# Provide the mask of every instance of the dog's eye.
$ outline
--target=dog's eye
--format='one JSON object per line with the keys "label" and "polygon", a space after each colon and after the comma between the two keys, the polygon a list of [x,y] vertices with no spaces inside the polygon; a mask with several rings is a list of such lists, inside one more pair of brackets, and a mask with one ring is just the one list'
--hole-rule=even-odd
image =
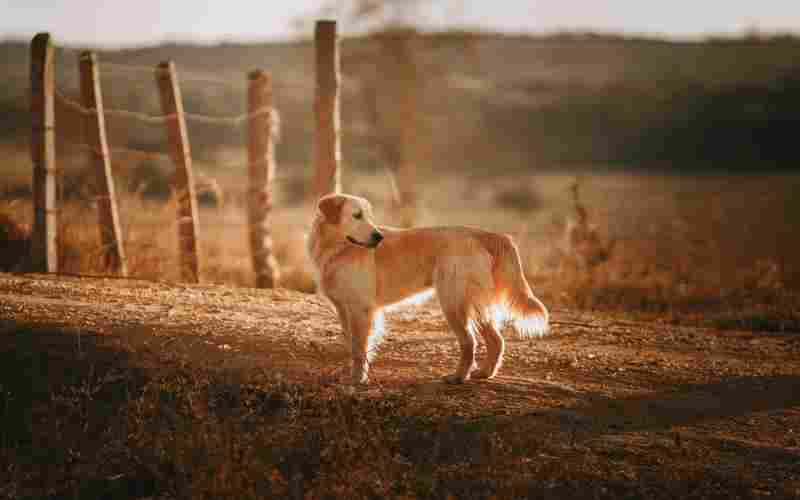
{"label": "dog's eye", "polygon": [[358,213],[354,213],[353,216],[354,219],[361,220],[363,217],[363,212],[356,212]]}

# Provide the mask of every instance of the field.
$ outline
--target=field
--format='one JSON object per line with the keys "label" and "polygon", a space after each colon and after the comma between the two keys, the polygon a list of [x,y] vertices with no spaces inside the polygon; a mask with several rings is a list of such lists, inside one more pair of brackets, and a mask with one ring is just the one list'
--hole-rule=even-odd
{"label": "field", "polygon": [[[547,302],[561,306],[620,311],[662,317],[689,324],[784,331],[798,328],[798,288],[800,284],[800,239],[794,230],[800,205],[794,193],[800,186],[800,177],[791,174],[753,175],[703,175],[645,174],[627,170],[599,172],[588,169],[571,173],[511,174],[496,176],[429,176],[419,184],[420,225],[455,224],[474,225],[514,235],[519,244],[529,279]],[[241,286],[254,285],[246,237],[245,183],[241,172],[216,171],[210,164],[198,163],[199,172],[211,174],[218,181],[226,201],[221,207],[200,209],[200,237],[204,282]],[[120,209],[131,276],[168,281],[179,280],[174,204],[127,194],[121,198]],[[271,219],[277,259],[282,269],[282,287],[307,292],[314,290],[305,255],[304,238],[311,211],[303,201],[303,170],[291,168],[275,182],[276,206]],[[65,245],[60,267],[69,274],[102,274],[99,239],[92,203],[78,197],[66,203],[62,213],[61,235]],[[392,224],[389,183],[383,173],[354,172],[345,177],[345,191],[368,197],[376,207],[378,220]],[[578,218],[577,209],[587,212],[587,224],[596,233],[599,258],[588,264],[568,237]],[[26,228],[30,226],[31,203],[23,198],[0,202],[0,212]],[[116,180],[124,194],[124,175]]]}
{"label": "field", "polygon": [[[533,342],[512,341],[504,368],[497,380],[451,388],[438,381],[454,365],[458,351],[436,306],[398,313],[388,319],[391,333],[374,366],[374,386],[354,392],[340,387],[346,360],[334,314],[322,298],[286,290],[254,291],[244,235],[243,207],[232,204],[200,211],[206,285],[177,284],[174,225],[169,204],[125,196],[122,207],[133,276],[143,280],[0,275],[3,434],[0,458],[6,479],[0,493],[9,497],[157,498],[376,498],[623,498],[792,498],[800,494],[798,329],[797,240],[792,224],[798,178],[791,176],[647,176],[619,172],[602,174],[545,174],[492,180],[453,178],[426,183],[424,222],[475,224],[516,235],[530,281],[553,312],[553,334]],[[308,291],[311,283],[302,255],[302,238],[309,211],[285,192],[272,220],[284,286]],[[70,203],[64,211],[65,268],[74,274],[100,274],[92,205]],[[577,202],[570,188],[578,178],[580,199],[603,242],[616,241],[607,259],[590,266],[579,264],[564,236]],[[347,189],[374,198],[384,218],[383,177],[353,176]],[[28,202],[8,203],[6,213],[23,222]]]}
{"label": "field", "polygon": [[551,336],[531,342],[511,341],[506,365],[497,380],[451,387],[438,380],[454,366],[458,352],[436,307],[390,315],[388,327],[393,331],[374,365],[372,387],[354,392],[338,384],[347,357],[337,338],[338,326],[332,310],[321,298],[283,290],[272,291],[213,286],[187,286],[129,280],[0,275],[2,398],[2,494],[14,498],[276,498],[763,498],[795,498],[800,492],[797,390],[800,373],[797,334],[721,331],[631,320],[626,316],[555,309]]}
{"label": "field", "polygon": [[[417,188],[421,224],[467,224],[511,234],[518,242],[528,280],[552,312],[552,333],[534,341],[510,340],[507,360],[498,379],[455,387],[439,382],[456,362],[456,344],[435,304],[392,314],[369,388],[351,389],[341,384],[347,361],[332,308],[316,294],[303,250],[311,211],[305,192],[311,172],[311,44],[191,46],[176,45],[101,53],[108,107],[158,114],[150,66],[168,57],[179,61],[189,111],[227,117],[243,111],[243,78],[246,70],[267,65],[273,72],[283,127],[271,224],[282,284],[277,290],[255,290],[246,237],[246,172],[242,130],[189,123],[196,171],[218,187],[200,211],[201,285],[179,282],[174,200],[169,197],[170,167],[160,127],[109,117],[109,134],[130,278],[111,278],[103,267],[85,153],[74,147],[80,124],[58,107],[61,275],[29,274],[25,266],[32,216],[24,44],[6,43],[0,126],[0,306],[0,498],[799,498],[800,494],[800,191],[795,140],[800,101],[796,38],[754,39],[684,43],[589,36],[543,38],[476,37],[469,58],[463,40],[434,39],[424,67],[443,70],[427,83],[421,107]],[[356,62],[372,54],[374,40],[343,41],[343,190],[370,198],[381,222],[396,222],[385,164],[364,110]],[[76,87],[73,48],[59,48],[57,86],[73,98]]]}

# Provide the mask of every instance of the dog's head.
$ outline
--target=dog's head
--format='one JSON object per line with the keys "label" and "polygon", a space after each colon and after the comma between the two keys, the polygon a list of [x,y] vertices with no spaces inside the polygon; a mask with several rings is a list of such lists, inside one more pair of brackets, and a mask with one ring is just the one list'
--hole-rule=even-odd
{"label": "dog's head", "polygon": [[323,219],[323,223],[335,232],[336,236],[353,244],[368,248],[375,248],[383,240],[383,236],[373,222],[372,207],[366,199],[354,196],[341,194],[330,194],[319,199],[318,206],[319,214]]}

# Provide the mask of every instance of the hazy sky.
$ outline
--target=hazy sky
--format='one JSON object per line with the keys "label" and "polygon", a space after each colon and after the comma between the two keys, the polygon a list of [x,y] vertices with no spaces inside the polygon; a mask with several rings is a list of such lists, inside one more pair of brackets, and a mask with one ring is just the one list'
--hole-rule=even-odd
{"label": "hazy sky", "polygon": [[[323,2],[312,0],[227,0],[223,1],[181,0],[0,0],[0,38],[27,38],[38,31],[49,31],[62,43],[105,45],[147,44],[165,40],[189,40],[196,41],[282,39],[299,36],[291,21],[304,16],[313,16]],[[622,32],[677,37],[693,37],[711,34],[733,34],[755,28],[765,32],[791,32],[800,35],[800,0],[465,0],[459,1],[434,0],[433,4],[452,5],[462,4],[461,8],[440,8],[431,16],[430,24],[440,27],[457,25],[481,28],[485,30],[538,33],[559,30],[590,30],[606,32]]]}

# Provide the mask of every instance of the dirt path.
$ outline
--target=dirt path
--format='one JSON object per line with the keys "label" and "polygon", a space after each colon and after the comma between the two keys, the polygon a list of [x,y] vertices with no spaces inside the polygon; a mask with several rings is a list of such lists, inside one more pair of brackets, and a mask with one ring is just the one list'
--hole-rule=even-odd
{"label": "dirt path", "polygon": [[[758,475],[764,493],[800,494],[800,333],[724,332],[663,324],[634,322],[611,316],[554,309],[552,335],[531,341],[510,339],[504,368],[496,379],[449,387],[438,380],[455,366],[458,350],[437,308],[431,305],[387,316],[388,335],[372,371],[373,384],[362,392],[369,397],[403,396],[405,412],[494,419],[501,425],[514,425],[527,431],[562,436],[570,441],[611,455],[624,448],[627,463],[670,461],[674,464],[696,461],[714,464],[716,470]],[[119,349],[183,360],[198,366],[264,371],[300,383],[321,383],[336,387],[347,359],[338,342],[339,326],[331,308],[323,298],[283,290],[271,291],[209,286],[170,285],[145,281],[0,274],[0,334],[19,328],[58,330],[73,335],[76,350],[87,339]]]}

